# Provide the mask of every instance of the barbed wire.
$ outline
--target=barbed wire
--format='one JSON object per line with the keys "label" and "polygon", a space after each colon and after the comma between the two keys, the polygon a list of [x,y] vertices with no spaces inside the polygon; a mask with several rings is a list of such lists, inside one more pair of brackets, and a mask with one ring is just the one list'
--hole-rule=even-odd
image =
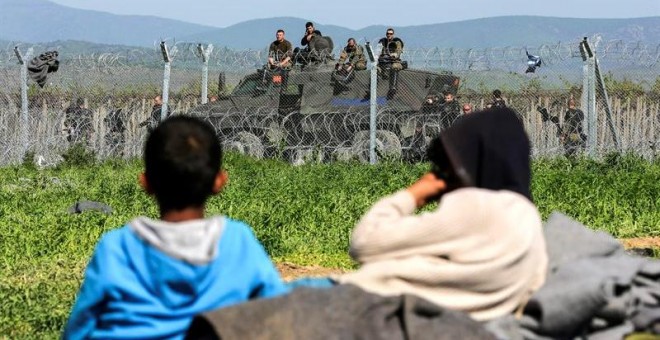
{"label": "barbed wire", "polygon": [[[573,59],[580,61],[579,41],[571,41],[535,46],[518,46],[475,48],[430,47],[430,48],[404,49],[404,57],[417,67],[426,68],[443,68],[455,70],[510,69],[519,68],[526,60],[526,51],[541,57],[544,63],[549,66],[563,63]],[[14,45],[10,43],[0,51],[0,67],[10,67],[18,62],[13,50],[15,46],[24,51],[31,47],[36,54],[51,50],[58,50],[60,54],[60,61],[68,67],[76,68],[104,70],[111,68],[116,68],[136,66],[159,67],[162,63],[160,47],[156,45],[152,48],[130,48],[122,51],[108,52],[94,52],[74,55],[66,53],[62,45],[56,46],[37,44],[22,44]],[[593,40],[597,57],[602,62],[615,63],[623,63],[628,66],[633,66],[653,68],[660,65],[660,44],[652,44],[619,40],[604,41],[597,35]],[[266,62],[268,55],[267,49],[234,50],[223,47],[215,47],[210,56],[210,65],[233,70],[253,69],[262,65]],[[198,43],[190,42],[174,41],[168,48],[174,64],[184,65],[191,64],[198,64],[202,61],[197,48]],[[329,56],[338,56],[344,46],[336,46]]]}
{"label": "barbed wire", "polygon": [[[71,139],[71,127],[87,126],[89,133],[82,141],[101,158],[113,156],[132,157],[140,155],[147,130],[141,123],[147,121],[154,110],[152,98],[160,93],[164,78],[162,54],[158,43],[151,48],[135,48],[79,54],[68,52],[64,46],[18,44],[20,51],[34,50],[35,56],[47,50],[60,49],[60,70],[50,75],[43,89],[29,83],[27,125],[21,112],[20,71],[11,43],[0,52],[0,145],[3,149],[1,164],[19,162],[25,149],[34,151],[46,163],[58,162],[63,151],[79,140]],[[256,69],[262,69],[267,60],[267,50],[234,50],[215,46],[210,56],[208,97],[230,96],[224,103],[232,102],[234,109],[226,109],[227,105],[201,105],[201,61],[197,43],[167,40],[172,63],[168,106],[173,114],[190,113],[205,117],[216,127],[228,148],[259,157],[282,157],[296,163],[332,159],[367,159],[369,118],[363,104],[332,110],[326,100],[310,92],[299,94],[297,109],[282,111],[282,92],[264,94],[257,89]],[[434,76],[449,71],[459,78],[458,100],[479,110],[485,108],[491,100],[491,91],[497,87],[504,92],[508,105],[521,114],[533,145],[535,155],[560,155],[565,151],[555,127],[543,122],[536,111],[537,106],[546,107],[560,118],[568,98],[580,98],[582,82],[583,61],[578,40],[539,45],[484,48],[448,48],[442,47],[406,49],[403,56],[412,69],[421,69]],[[614,145],[604,118],[603,95],[599,93],[598,154],[615,150],[635,152],[648,157],[655,157],[660,137],[660,98],[650,91],[660,76],[660,45],[615,40],[607,42],[596,36],[592,45],[601,64],[618,77],[630,79],[645,86],[645,92],[610,96],[611,120],[621,135],[621,146]],[[421,151],[420,142],[410,138],[416,129],[423,131],[425,138],[438,133],[442,127],[444,116],[431,112],[422,113],[417,107],[429,95],[441,96],[440,91],[432,92],[422,77],[410,76],[400,85],[404,88],[398,95],[404,109],[379,104],[377,140],[380,154],[387,157],[402,158],[413,149]],[[67,118],[67,112],[78,99],[83,99],[89,116],[79,122]],[[240,87],[250,76],[256,87],[243,98],[231,98],[232,87]],[[543,66],[534,73],[525,73],[528,53],[542,57]],[[333,92],[329,77],[315,79],[323,84],[316,88],[303,84],[301,91]],[[348,99],[362,100],[369,82],[357,82]],[[110,124],[120,111],[123,132],[119,135]],[[226,80],[227,90],[221,93],[219,78]],[[338,56],[341,46],[336,46],[328,57]],[[387,87],[388,80],[381,74],[378,79]],[[27,131],[28,141],[24,141],[21,132]],[[273,105],[264,105],[266,96]]]}

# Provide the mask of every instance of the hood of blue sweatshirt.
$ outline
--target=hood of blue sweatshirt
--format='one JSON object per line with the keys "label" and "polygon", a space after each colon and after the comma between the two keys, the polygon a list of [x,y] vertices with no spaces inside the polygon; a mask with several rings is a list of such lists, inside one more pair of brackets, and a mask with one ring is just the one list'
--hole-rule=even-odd
{"label": "hood of blue sweatshirt", "polygon": [[140,276],[140,281],[166,305],[171,308],[183,307],[193,302],[206,291],[216,278],[211,264],[218,255],[219,251],[219,240],[222,236],[225,225],[225,219],[220,216],[212,218],[173,223],[141,217],[135,219],[128,224],[139,239],[151,246],[145,247],[131,247],[133,251],[144,252],[139,256],[131,256],[127,258],[137,270],[136,274]]}
{"label": "hood of blue sweatshirt", "polygon": [[207,264],[213,260],[218,255],[218,241],[222,234],[225,224],[225,219],[220,216],[207,219],[200,219],[183,222],[168,222],[160,220],[155,220],[145,217],[138,217],[129,223],[132,230],[142,239],[151,245],[172,257],[192,264],[201,265]]}

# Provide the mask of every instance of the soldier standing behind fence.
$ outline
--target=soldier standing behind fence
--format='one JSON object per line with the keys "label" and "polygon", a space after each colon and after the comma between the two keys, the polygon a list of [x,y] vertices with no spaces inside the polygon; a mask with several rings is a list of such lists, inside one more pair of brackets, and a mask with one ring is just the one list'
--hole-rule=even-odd
{"label": "soldier standing behind fence", "polygon": [[106,133],[105,137],[106,145],[109,149],[109,154],[116,157],[122,157],[125,139],[124,132],[125,134],[124,115],[121,109],[111,111],[105,118],[104,121],[106,125]]}
{"label": "soldier standing behind fence", "polygon": [[586,145],[586,136],[583,131],[584,112],[577,108],[575,100],[571,98],[568,102],[568,109],[565,113],[561,137],[560,137],[564,147],[566,156],[573,156],[575,153],[584,149]]}
{"label": "soldier standing behind fence", "polygon": [[460,103],[456,100],[453,92],[449,91],[443,91],[444,101],[441,105],[440,113],[441,117],[441,125],[443,129],[447,129],[458,119],[461,114],[461,107]]}
{"label": "soldier standing behind fence", "polygon": [[87,145],[91,139],[92,130],[92,113],[90,109],[85,108],[84,100],[80,97],[68,107],[65,112],[65,119],[64,123],[67,136],[67,141],[72,144],[81,143]]}
{"label": "soldier standing behind fence", "polygon": [[[163,101],[161,96],[158,95],[153,98],[154,105],[152,106],[152,110],[149,117],[139,125],[141,126],[146,126],[148,131],[149,132],[153,131],[158,124],[159,124],[161,120],[162,110]],[[170,111],[168,107],[168,111],[165,118],[170,115]]]}
{"label": "soldier standing behind fence", "polygon": [[492,104],[491,102],[491,107],[499,108],[503,108],[506,107],[506,103],[504,99],[503,100],[501,90],[497,89],[492,92],[493,100]]}

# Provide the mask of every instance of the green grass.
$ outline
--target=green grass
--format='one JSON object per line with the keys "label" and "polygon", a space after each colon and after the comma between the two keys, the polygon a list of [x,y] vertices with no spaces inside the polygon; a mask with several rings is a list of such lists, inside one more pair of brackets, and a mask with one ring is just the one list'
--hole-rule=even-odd
{"label": "green grass", "polygon": [[[0,168],[0,309],[0,338],[57,338],[69,311],[82,276],[82,272],[97,240],[103,232],[116,228],[137,215],[157,216],[156,206],[137,186],[137,177],[141,169],[141,162],[108,162],[94,167],[53,169],[40,171],[23,167]],[[355,267],[347,255],[350,231],[361,215],[379,198],[412,183],[428,166],[390,163],[373,166],[356,164],[308,165],[296,167],[277,161],[258,161],[230,154],[225,160],[230,176],[229,185],[221,195],[211,199],[208,204],[208,214],[225,214],[248,222],[276,261],[347,268]],[[660,162],[650,162],[631,156],[613,156],[601,161],[555,159],[539,160],[534,163],[533,196],[544,218],[557,209],[596,229],[606,230],[618,237],[660,236]],[[67,214],[67,208],[82,199],[108,203],[115,211],[110,215],[93,212],[76,215]]]}

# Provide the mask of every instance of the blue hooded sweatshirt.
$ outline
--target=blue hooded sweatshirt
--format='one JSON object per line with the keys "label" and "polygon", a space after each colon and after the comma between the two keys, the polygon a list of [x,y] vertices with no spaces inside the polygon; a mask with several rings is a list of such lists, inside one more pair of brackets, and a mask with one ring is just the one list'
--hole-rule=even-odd
{"label": "blue hooded sweatshirt", "polygon": [[247,225],[241,222],[218,216],[210,218],[178,223],[172,223],[140,217],[121,228],[105,234],[99,242],[85,272],[85,277],[63,334],[64,339],[102,338],[107,339],[182,339],[193,317],[199,313],[243,302],[253,298],[275,296],[288,292],[266,252]]}

